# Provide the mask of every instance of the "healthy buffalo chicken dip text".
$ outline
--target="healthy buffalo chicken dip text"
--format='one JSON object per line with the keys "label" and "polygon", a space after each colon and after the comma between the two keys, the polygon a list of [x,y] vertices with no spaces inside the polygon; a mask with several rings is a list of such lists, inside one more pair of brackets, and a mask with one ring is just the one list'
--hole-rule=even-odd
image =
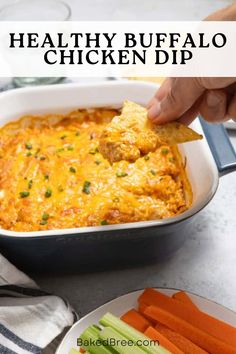
{"label": "healthy buffalo chicken dip text", "polygon": [[112,109],[94,109],[89,110],[77,110],[65,115],[52,115],[32,117],[27,115],[16,122],[9,123],[0,129],[0,226],[4,229],[19,231],[31,231],[114,224],[166,218],[176,215],[186,210],[191,205],[191,189],[185,173],[181,158],[176,146],[161,145],[155,152],[151,152],[139,158],[135,162],[121,161],[111,165],[102,155],[99,151],[99,138],[105,126],[118,112]]}

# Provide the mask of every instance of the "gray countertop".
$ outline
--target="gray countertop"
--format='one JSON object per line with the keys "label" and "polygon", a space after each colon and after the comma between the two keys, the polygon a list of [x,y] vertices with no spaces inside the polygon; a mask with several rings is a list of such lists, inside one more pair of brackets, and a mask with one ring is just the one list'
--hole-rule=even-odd
{"label": "gray countertop", "polygon": [[[68,299],[71,304],[76,310],[82,316],[107,301],[125,293],[142,288],[156,286],[184,289],[206,297],[236,311],[236,174],[232,173],[221,178],[219,188],[214,198],[208,206],[199,214],[192,227],[190,235],[182,247],[168,260],[162,263],[143,266],[130,269],[116,270],[73,275],[37,275],[33,277],[42,288],[55,293]],[[236,147],[236,131],[231,133],[232,141]]]}

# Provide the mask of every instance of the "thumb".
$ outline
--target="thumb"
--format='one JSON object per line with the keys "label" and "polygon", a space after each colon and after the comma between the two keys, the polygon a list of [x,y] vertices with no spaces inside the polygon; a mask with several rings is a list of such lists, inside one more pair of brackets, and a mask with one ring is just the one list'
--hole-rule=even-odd
{"label": "thumb", "polygon": [[177,119],[190,109],[198,99],[203,93],[205,89],[197,78],[184,78],[170,78],[165,81],[163,86],[159,89],[149,105],[148,116],[152,121],[159,124],[168,122]]}

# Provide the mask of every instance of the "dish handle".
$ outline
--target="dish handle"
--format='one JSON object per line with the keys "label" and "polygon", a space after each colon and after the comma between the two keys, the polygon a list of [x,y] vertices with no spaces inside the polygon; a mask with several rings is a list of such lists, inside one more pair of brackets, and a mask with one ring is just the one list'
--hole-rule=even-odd
{"label": "dish handle", "polygon": [[208,123],[200,117],[200,122],[206,138],[211,151],[216,163],[220,176],[222,176],[232,172],[236,171],[236,153],[225,128],[222,124],[210,124]]}

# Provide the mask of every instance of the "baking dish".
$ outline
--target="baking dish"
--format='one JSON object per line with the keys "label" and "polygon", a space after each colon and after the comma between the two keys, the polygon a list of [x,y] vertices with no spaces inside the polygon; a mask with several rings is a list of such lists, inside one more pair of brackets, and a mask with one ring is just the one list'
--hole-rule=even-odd
{"label": "baking dish", "polygon": [[[37,270],[71,269],[78,270],[116,265],[140,263],[149,260],[161,259],[180,247],[187,235],[191,233],[191,223],[195,215],[209,202],[216,192],[219,181],[219,176],[232,171],[236,169],[236,156],[225,131],[221,125],[211,125],[196,120],[192,127],[200,133],[204,133],[208,141],[195,142],[180,146],[180,151],[186,158],[188,175],[193,191],[193,204],[190,209],[178,216],[166,219],[114,225],[57,230],[30,232],[16,232],[5,230],[0,230],[0,242],[1,252],[18,266],[24,269]],[[117,108],[121,106],[125,98],[145,105],[156,90],[158,86],[152,83],[132,82],[124,81],[83,84],[71,84],[19,89],[6,92],[0,95],[0,124],[3,125],[25,114],[48,113],[58,113],[67,112],[77,108],[102,107],[106,106]]]}

